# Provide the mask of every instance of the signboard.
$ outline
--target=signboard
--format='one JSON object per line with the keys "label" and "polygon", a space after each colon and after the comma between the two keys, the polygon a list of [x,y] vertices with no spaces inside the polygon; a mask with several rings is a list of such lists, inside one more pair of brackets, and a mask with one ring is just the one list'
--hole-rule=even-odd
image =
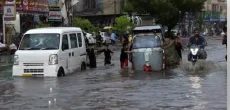
{"label": "signboard", "polygon": [[16,10],[18,11],[22,11],[22,0],[16,0]]}
{"label": "signboard", "polygon": [[48,0],[49,4],[49,6],[52,6],[50,7],[54,6],[58,6],[58,4],[59,0]]}
{"label": "signboard", "polygon": [[3,7],[4,3],[9,4],[13,4],[14,3],[15,4],[16,2],[16,9],[17,11],[21,11],[22,9],[22,0],[15,0],[15,2],[13,1],[12,3],[11,0],[6,1],[2,0],[0,0],[0,11],[4,10],[3,9]]}
{"label": "signboard", "polygon": [[16,3],[15,0],[5,0],[5,4],[15,4]]}
{"label": "signboard", "polygon": [[3,0],[0,0],[0,10],[2,11],[3,10],[3,6],[4,2]]}
{"label": "signboard", "polygon": [[7,21],[15,20],[16,14],[16,6],[14,5],[5,5],[4,8],[4,13],[3,11],[4,16],[4,20]]}
{"label": "signboard", "polygon": [[62,18],[61,9],[58,4],[59,2],[59,0],[48,0],[49,4],[49,16],[48,21],[51,22],[62,22]]}
{"label": "signboard", "polygon": [[220,19],[220,14],[222,13],[218,12],[203,12],[202,14],[204,21],[207,21],[205,22],[210,21],[212,22],[213,21],[219,21]]}
{"label": "signboard", "polygon": [[49,11],[48,8],[48,0],[22,0],[22,7],[23,11],[28,12],[48,12]]}
{"label": "signboard", "polygon": [[61,22],[62,20],[62,16],[61,11],[49,11],[49,16],[48,21],[54,21]]}

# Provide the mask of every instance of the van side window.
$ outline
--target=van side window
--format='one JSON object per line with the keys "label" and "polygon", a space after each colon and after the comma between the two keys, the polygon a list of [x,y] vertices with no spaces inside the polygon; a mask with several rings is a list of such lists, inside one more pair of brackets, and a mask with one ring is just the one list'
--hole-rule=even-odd
{"label": "van side window", "polygon": [[79,44],[79,47],[82,47],[82,37],[81,33],[77,33],[78,40]]}
{"label": "van side window", "polygon": [[77,37],[75,33],[71,34],[69,34],[70,36],[71,48],[78,48],[78,46]]}
{"label": "van side window", "polygon": [[[63,35],[62,44],[62,46],[64,49],[69,49],[69,47],[68,36],[67,35]],[[63,46],[64,46],[65,47],[63,47]]]}

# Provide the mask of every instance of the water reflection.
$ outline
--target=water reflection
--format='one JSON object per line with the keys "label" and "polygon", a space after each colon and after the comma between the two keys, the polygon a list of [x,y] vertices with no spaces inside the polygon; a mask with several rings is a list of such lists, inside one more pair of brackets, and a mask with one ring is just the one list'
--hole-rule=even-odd
{"label": "water reflection", "polygon": [[189,77],[189,79],[192,83],[191,84],[191,88],[198,89],[200,89],[202,87],[201,84],[201,78],[197,76],[193,77]]}
{"label": "water reflection", "polygon": [[151,72],[137,71],[133,71],[126,69],[124,69],[120,71],[120,74],[122,78],[127,78],[131,80],[150,80],[165,79],[171,79],[175,77],[176,75],[177,77],[177,74],[171,71],[165,71]]}

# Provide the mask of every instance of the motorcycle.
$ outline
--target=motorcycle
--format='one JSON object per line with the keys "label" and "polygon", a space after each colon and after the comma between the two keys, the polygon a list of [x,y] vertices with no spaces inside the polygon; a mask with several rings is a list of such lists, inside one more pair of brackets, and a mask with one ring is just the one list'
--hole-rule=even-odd
{"label": "motorcycle", "polygon": [[[204,49],[200,47],[202,46],[195,45],[191,45],[190,49],[191,55],[191,61],[194,67],[195,63],[196,65],[197,60],[201,59],[206,59],[206,55],[205,57],[201,56],[200,56],[198,52],[201,50],[202,50],[206,53],[205,54],[207,53],[203,50]],[[202,57],[203,57],[204,58],[202,58]]]}

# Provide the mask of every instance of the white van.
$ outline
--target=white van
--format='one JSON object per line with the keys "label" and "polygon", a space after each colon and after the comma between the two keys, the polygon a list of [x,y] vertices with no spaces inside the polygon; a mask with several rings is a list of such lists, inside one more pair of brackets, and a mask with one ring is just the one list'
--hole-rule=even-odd
{"label": "white van", "polygon": [[80,28],[70,27],[51,27],[49,28],[42,28],[34,29],[30,30],[25,33],[21,42],[19,48],[16,52],[14,57],[13,76],[41,76],[56,77],[65,76],[65,75],[73,72],[77,69],[86,70],[86,49],[85,40],[83,36],[82,30]]}

